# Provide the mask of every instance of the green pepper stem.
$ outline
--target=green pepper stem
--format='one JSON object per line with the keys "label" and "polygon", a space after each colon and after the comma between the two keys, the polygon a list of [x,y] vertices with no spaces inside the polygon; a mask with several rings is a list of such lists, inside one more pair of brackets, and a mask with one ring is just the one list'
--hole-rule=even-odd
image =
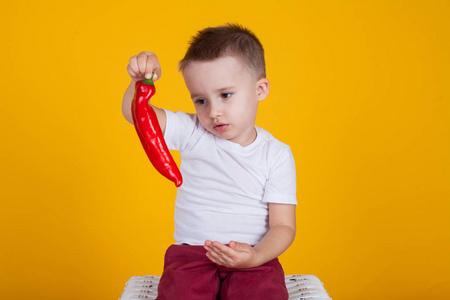
{"label": "green pepper stem", "polygon": [[153,79],[154,73],[153,71],[150,79],[145,79],[140,81],[143,82],[145,84],[150,85],[154,85]]}

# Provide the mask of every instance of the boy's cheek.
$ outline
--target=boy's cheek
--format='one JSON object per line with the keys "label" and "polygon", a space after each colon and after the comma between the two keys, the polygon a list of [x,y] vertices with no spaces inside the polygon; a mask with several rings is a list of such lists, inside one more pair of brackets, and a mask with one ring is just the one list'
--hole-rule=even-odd
{"label": "boy's cheek", "polygon": [[197,116],[201,124],[205,127],[209,126],[208,125],[208,118],[203,115],[202,113],[197,111]]}

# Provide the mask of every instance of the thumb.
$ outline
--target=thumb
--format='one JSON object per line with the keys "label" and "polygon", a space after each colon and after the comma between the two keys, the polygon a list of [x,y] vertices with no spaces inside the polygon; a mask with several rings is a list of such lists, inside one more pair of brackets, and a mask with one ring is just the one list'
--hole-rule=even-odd
{"label": "thumb", "polygon": [[149,79],[152,77],[152,79],[154,82],[160,78],[161,74],[161,69],[157,67],[156,66],[152,73],[148,73],[146,74],[146,78]]}
{"label": "thumb", "polygon": [[234,241],[230,241],[229,246],[233,249],[238,251],[242,249],[242,247],[244,244]]}

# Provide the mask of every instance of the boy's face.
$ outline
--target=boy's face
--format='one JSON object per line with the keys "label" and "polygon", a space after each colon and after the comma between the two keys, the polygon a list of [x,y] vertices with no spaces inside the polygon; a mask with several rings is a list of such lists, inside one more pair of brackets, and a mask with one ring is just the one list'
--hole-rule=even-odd
{"label": "boy's face", "polygon": [[258,102],[263,100],[267,96],[269,89],[269,83],[267,79],[263,79],[257,80],[255,75],[247,69],[241,61],[231,56],[227,56],[211,61],[198,61],[190,62],[185,68],[183,74],[186,85],[191,95],[199,120],[206,130],[217,136],[239,144],[242,146],[246,146],[252,143],[256,137],[256,131],[254,127],[256,117]]}

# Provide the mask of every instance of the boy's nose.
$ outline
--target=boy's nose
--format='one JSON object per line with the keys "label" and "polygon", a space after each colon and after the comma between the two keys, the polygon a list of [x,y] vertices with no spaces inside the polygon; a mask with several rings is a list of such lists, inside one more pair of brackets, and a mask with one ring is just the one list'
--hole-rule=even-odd
{"label": "boy's nose", "polygon": [[216,104],[211,104],[209,114],[212,119],[216,118],[222,115],[222,111],[220,107],[220,105]]}

